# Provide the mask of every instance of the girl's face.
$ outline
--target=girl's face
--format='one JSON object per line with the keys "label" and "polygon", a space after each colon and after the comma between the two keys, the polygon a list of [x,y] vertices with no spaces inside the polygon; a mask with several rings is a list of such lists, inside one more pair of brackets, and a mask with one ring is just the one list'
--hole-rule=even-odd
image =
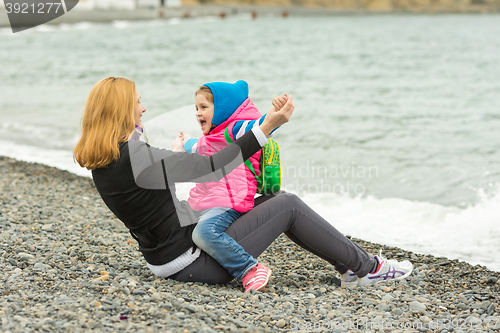
{"label": "girl's face", "polygon": [[134,103],[135,101],[135,108],[134,115],[135,125],[140,126],[142,127],[141,123],[141,119],[142,115],[146,110],[146,108],[142,105],[141,101],[141,97],[139,93],[136,88],[135,98]]}
{"label": "girl's face", "polygon": [[196,117],[199,124],[204,135],[206,135],[211,131],[212,121],[214,113],[214,104],[208,101],[206,97],[203,93],[198,93],[196,96]]}

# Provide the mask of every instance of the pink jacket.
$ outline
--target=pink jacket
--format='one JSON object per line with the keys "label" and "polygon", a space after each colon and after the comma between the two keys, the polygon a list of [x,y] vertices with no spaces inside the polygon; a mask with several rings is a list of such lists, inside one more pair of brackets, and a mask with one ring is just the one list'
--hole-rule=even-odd
{"label": "pink jacket", "polygon": [[[254,206],[254,199],[257,187],[257,183],[254,175],[243,163],[219,182],[198,183],[190,192],[190,196],[188,202],[194,211],[198,211],[218,207],[228,207],[242,213],[249,212]],[[224,133],[226,126],[233,141],[235,140],[232,130],[236,122],[242,120],[252,120],[260,118],[261,114],[248,97],[233,114],[224,122],[215,128],[208,134],[199,139],[197,143],[197,153],[202,155],[209,156],[220,151],[228,145]],[[260,151],[249,159],[253,166],[255,171],[258,172],[259,168]]]}

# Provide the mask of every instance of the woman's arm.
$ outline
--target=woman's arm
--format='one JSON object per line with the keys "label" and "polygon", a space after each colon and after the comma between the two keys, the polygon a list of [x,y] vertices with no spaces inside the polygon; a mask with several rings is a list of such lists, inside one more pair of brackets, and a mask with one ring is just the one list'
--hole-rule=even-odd
{"label": "woman's arm", "polygon": [[[193,182],[200,183],[214,181],[220,181],[225,175],[229,173],[262,148],[268,140],[259,128],[249,132],[234,143],[217,153],[211,156],[205,156],[197,154],[190,154],[186,152],[176,152],[169,150],[152,147],[143,142],[128,142],[128,146],[133,173],[137,185],[143,188],[154,189],[166,189],[165,178],[170,186],[177,182]],[[260,143],[257,136],[261,138]]]}
{"label": "woman's arm", "polygon": [[200,182],[218,181],[260,150],[267,142],[266,136],[275,128],[280,126],[289,121],[294,109],[293,102],[290,96],[285,106],[279,111],[272,109],[267,115],[262,125],[254,128],[230,145],[212,156],[204,156],[196,154],[190,154],[183,152],[175,152],[150,146],[142,142],[128,142],[129,153],[135,180],[138,186],[151,189],[165,189],[165,177],[170,186],[177,182]]}

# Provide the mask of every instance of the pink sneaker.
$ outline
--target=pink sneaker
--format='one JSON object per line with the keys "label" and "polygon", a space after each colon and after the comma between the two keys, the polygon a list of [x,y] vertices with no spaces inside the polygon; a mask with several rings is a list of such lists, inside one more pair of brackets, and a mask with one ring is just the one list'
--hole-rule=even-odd
{"label": "pink sneaker", "polygon": [[267,267],[260,263],[258,263],[255,267],[250,270],[242,279],[243,286],[245,287],[245,293],[253,289],[259,291],[264,288],[267,284],[271,275],[272,271]]}

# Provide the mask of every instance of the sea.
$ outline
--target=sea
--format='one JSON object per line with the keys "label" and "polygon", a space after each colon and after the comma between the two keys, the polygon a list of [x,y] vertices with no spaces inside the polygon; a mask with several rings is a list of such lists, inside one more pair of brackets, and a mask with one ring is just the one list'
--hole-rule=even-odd
{"label": "sea", "polygon": [[[0,29],[0,155],[50,165],[87,177],[91,174],[73,162],[72,151],[80,136],[80,122],[86,98],[96,81],[113,74],[133,78],[146,108],[143,121],[150,144],[168,149],[178,130],[184,130],[194,137],[202,135],[194,119],[194,92],[206,82],[246,80],[250,88],[250,98],[263,114],[270,109],[272,98],[285,93],[293,95],[295,110],[290,122],[278,129],[274,135],[281,148],[283,189],[295,193],[344,234],[420,253],[462,260],[500,272],[500,38],[500,15],[433,15],[382,14],[378,15],[294,16],[288,17],[235,15],[222,19],[215,17],[142,21],[115,21],[107,24],[82,22],[76,24],[44,25],[14,35],[10,29]],[[190,184],[182,184],[179,191],[181,196],[187,196]]]}

